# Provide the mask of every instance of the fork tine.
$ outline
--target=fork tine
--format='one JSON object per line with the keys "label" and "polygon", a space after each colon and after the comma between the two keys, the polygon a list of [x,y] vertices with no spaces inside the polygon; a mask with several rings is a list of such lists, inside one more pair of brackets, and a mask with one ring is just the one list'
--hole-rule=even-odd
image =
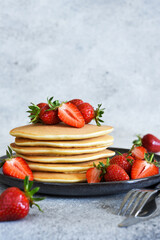
{"label": "fork tine", "polygon": [[138,204],[137,199],[138,197],[141,193],[139,191],[135,191],[133,195],[132,194],[131,198],[126,205],[121,214],[122,215],[127,215],[127,211],[129,216],[130,214],[129,215],[129,210],[132,206],[132,205],[136,203],[137,204]]}
{"label": "fork tine", "polygon": [[121,204],[120,208],[118,212],[118,215],[121,215],[123,212],[124,207],[128,201],[131,196],[132,198],[132,196],[136,191],[136,189],[133,189],[129,191],[124,198],[122,203]]}
{"label": "fork tine", "polygon": [[157,193],[157,191],[146,191],[146,193],[140,203],[137,207],[138,208],[133,209],[133,212],[132,210],[131,214],[136,215],[140,214],[139,213],[147,202],[148,201],[152,198],[151,197]]}
{"label": "fork tine", "polygon": [[138,210],[140,210],[141,207],[144,201],[144,199],[147,199],[147,192],[146,191],[142,191],[142,193],[141,191],[135,202],[130,210],[130,214],[128,215],[135,215],[136,214]]}

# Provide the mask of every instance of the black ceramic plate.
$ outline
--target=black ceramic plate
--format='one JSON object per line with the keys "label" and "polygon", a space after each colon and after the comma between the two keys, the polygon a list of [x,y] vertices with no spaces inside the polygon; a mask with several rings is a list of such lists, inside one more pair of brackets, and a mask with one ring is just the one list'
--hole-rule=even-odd
{"label": "black ceramic plate", "polygon": [[[144,188],[149,187],[156,184],[160,182],[160,174],[149,177],[140,179],[126,181],[110,182],[104,182],[91,184],[85,183],[67,183],[69,184],[63,183],[44,183],[36,181],[34,181],[34,187],[38,186],[39,187],[40,187],[39,193],[52,195],[63,196],[98,196],[116,194],[120,193],[125,192],[132,189],[133,188]],[[2,170],[0,170],[0,182],[9,186],[15,186],[21,188],[19,189],[23,189],[23,180],[3,175]],[[116,151],[123,153],[128,151],[128,149],[116,148],[110,148],[111,150]],[[155,156],[156,160],[160,162],[160,156],[156,155]],[[4,156],[0,158],[4,158],[7,156]]]}

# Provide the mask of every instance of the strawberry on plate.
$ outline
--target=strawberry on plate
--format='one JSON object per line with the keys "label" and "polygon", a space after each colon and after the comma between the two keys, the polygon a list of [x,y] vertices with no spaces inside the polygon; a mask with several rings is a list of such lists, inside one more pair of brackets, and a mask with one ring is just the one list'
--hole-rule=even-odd
{"label": "strawberry on plate", "polygon": [[98,167],[91,167],[93,168],[89,168],[86,173],[87,182],[90,183],[97,183],[101,181],[102,177],[102,170],[97,168]]}
{"label": "strawberry on plate", "polygon": [[131,179],[129,177],[129,176],[124,169],[120,166],[116,164],[112,164],[108,166],[106,170],[106,172],[104,176],[104,178],[106,182],[111,181],[123,181]]}
{"label": "strawberry on plate", "polygon": [[7,157],[9,158],[2,160],[1,164],[0,162],[0,167],[2,167],[2,170],[4,174],[9,176],[21,179],[25,179],[26,176],[30,177],[29,178],[29,180],[33,180],[33,174],[30,168],[26,162],[23,158],[14,156],[12,155],[12,151],[10,147],[8,147],[8,151],[6,151]]}
{"label": "strawberry on plate", "polygon": [[132,157],[136,159],[144,159],[145,157],[146,152],[147,154],[147,150],[142,146],[134,146],[136,147],[132,147],[131,152]]}
{"label": "strawberry on plate", "polygon": [[131,179],[136,179],[143,178],[155,175],[159,173],[159,170],[158,165],[155,159],[154,158],[154,154],[147,154],[149,153],[145,154],[145,159],[136,159],[133,164],[131,171]]}
{"label": "strawberry on plate", "polygon": [[38,204],[34,203],[37,201],[40,201],[44,199],[43,197],[39,198],[37,198],[33,197],[33,194],[37,193],[39,189],[39,187],[37,187],[31,190],[33,183],[34,182],[29,182],[28,176],[26,176],[24,182],[24,192],[19,189],[20,188],[15,187],[11,187],[6,189],[0,196],[0,221],[13,221],[21,219],[27,216],[29,211],[29,207],[31,207],[34,205],[36,205],[40,211],[42,211],[38,205]]}
{"label": "strawberry on plate", "polygon": [[134,158],[126,153],[123,154],[119,153],[120,154],[116,155],[110,159],[110,164],[116,164],[123,168],[128,174],[130,173],[133,161],[134,161]]}

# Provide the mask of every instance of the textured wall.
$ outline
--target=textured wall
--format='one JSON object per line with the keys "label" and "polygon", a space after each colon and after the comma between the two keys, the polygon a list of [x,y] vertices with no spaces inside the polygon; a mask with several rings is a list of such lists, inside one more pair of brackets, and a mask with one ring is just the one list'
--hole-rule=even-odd
{"label": "textured wall", "polygon": [[1,154],[5,152],[6,146],[13,140],[9,135],[9,129],[28,123],[26,110],[30,102],[36,103],[44,101],[49,95],[61,100],[67,100],[73,98],[80,98],[93,104],[102,103],[106,110],[104,117],[105,124],[114,125],[115,146],[121,146],[128,147],[137,133],[152,132],[160,137],[160,124],[159,120],[160,112],[160,10],[160,1],[138,0],[133,1],[115,0],[83,0],[79,1],[53,0],[0,0],[0,119],[1,129],[0,146]]}

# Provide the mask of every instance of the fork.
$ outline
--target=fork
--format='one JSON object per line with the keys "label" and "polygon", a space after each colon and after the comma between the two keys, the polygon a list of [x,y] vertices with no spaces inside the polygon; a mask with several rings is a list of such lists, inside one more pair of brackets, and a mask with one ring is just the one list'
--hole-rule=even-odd
{"label": "fork", "polygon": [[154,201],[156,197],[160,192],[160,183],[154,188],[156,189],[133,189],[128,192],[124,198],[123,202],[122,202],[118,212],[117,214],[119,215],[126,216],[138,216],[138,214],[145,215],[145,211],[142,212],[142,211],[145,207],[147,204],[151,203],[155,205],[155,201]]}

